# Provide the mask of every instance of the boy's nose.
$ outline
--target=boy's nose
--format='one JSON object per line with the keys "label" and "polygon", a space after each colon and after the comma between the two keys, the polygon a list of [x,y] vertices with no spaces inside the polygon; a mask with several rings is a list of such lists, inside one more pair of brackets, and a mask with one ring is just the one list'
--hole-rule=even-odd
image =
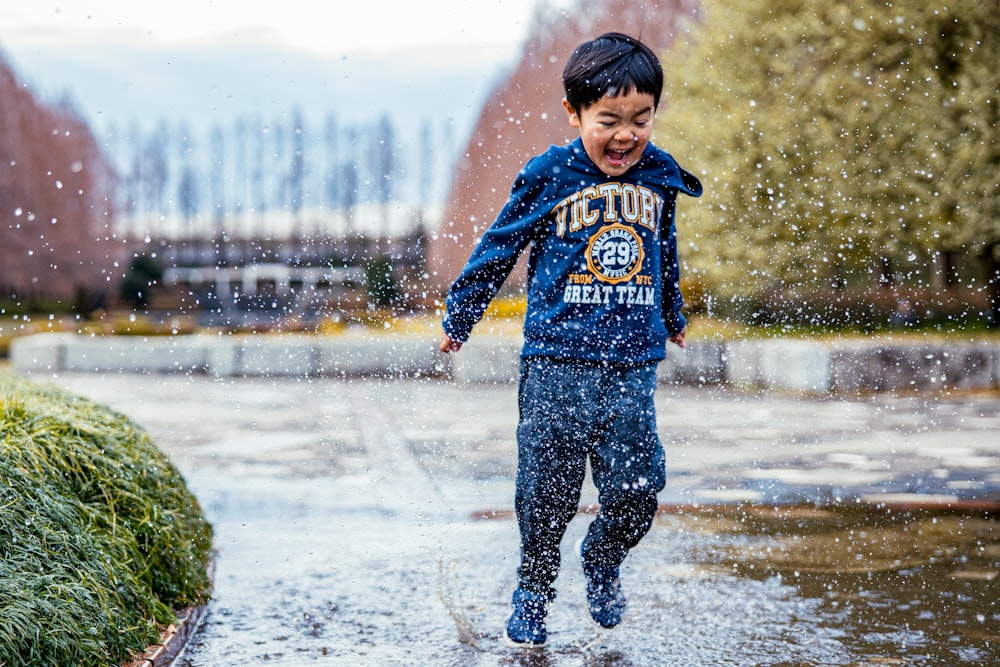
{"label": "boy's nose", "polygon": [[625,128],[621,128],[615,135],[615,139],[619,141],[630,141],[636,139],[635,134],[630,130]]}

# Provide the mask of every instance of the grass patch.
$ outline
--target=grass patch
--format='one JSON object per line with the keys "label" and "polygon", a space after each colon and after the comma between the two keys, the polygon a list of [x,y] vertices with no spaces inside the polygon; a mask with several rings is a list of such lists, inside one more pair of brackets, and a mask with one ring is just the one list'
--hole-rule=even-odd
{"label": "grass patch", "polygon": [[210,588],[208,570],[213,532],[180,474],[142,429],[122,415],[91,401],[0,372],[0,667],[73,665],[81,667],[119,665],[158,639],[161,627],[176,620],[174,610],[205,602]]}

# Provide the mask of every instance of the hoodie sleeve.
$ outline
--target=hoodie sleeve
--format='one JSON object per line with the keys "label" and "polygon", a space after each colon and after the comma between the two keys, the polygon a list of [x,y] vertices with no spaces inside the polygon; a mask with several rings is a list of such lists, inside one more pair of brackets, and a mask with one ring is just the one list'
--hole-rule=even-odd
{"label": "hoodie sleeve", "polygon": [[499,215],[477,245],[466,265],[449,290],[446,301],[446,313],[442,327],[452,340],[465,343],[474,325],[480,320],[489,304],[513,269],[521,252],[535,237],[539,222],[548,211],[543,204],[544,183],[530,162],[519,174],[512,187],[510,197]]}
{"label": "hoodie sleeve", "polygon": [[680,286],[679,258],[677,248],[677,236],[674,218],[675,206],[674,198],[665,209],[665,215],[662,223],[665,230],[661,239],[662,310],[663,318],[668,334],[672,336],[681,332],[686,327],[686,319],[681,312],[684,304]]}
{"label": "hoodie sleeve", "polygon": [[680,286],[680,276],[676,221],[676,191],[695,197],[700,197],[703,191],[702,186],[698,178],[678,165],[674,162],[677,172],[670,185],[675,191],[665,206],[661,225],[663,231],[661,239],[662,310],[664,323],[670,336],[680,333],[686,326],[686,319],[681,312],[684,304]]}

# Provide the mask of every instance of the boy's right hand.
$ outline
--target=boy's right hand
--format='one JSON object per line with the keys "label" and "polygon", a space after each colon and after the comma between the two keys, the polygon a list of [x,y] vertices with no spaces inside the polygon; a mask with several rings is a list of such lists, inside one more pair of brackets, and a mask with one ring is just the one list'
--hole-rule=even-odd
{"label": "boy's right hand", "polygon": [[669,341],[677,345],[681,348],[686,348],[686,339],[687,327],[686,327],[680,331],[680,332],[669,337]]}
{"label": "boy's right hand", "polygon": [[439,348],[440,351],[445,353],[456,352],[460,350],[462,346],[462,343],[452,339],[446,333],[442,333]]}

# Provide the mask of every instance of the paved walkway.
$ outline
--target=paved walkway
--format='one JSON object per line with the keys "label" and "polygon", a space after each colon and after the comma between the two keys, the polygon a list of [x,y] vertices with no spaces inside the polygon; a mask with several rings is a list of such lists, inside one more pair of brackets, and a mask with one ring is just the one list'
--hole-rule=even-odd
{"label": "paved walkway", "polygon": [[[353,478],[376,463],[391,465],[406,486],[400,494],[405,499],[439,493],[443,503],[459,511],[511,509],[515,458],[516,386],[509,384],[461,384],[421,380],[251,379],[214,379],[197,376],[163,376],[62,374],[55,383],[126,412],[147,429],[187,474],[197,476],[209,466],[214,474]],[[852,502],[860,499],[909,502],[1000,501],[1000,395],[952,395],[874,396],[860,401],[666,386],[658,391],[659,430],[668,455],[668,485],[660,499],[665,504],[731,501],[771,502]]]}
{"label": "paved walkway", "polygon": [[[579,576],[566,567],[552,619],[554,651],[531,663],[496,648],[516,561],[517,530],[510,518],[515,460],[516,386],[509,384],[455,384],[436,380],[218,379],[203,376],[59,374],[54,383],[126,413],[146,429],[180,467],[215,525],[219,555],[215,596],[199,634],[177,664],[181,667],[251,663],[282,664],[612,665],[717,664],[726,646],[746,656],[747,664],[855,664],[837,641],[796,643],[782,630],[761,637],[751,622],[681,650],[686,638],[705,630],[694,619],[724,598],[728,617],[764,619],[788,602],[788,592],[765,582],[741,593],[710,588],[731,581],[722,577],[700,585],[690,600],[664,600],[661,593],[643,593],[645,584],[669,574],[661,558],[684,542],[683,535],[656,537],[635,554],[633,580],[637,616],[597,651],[593,634],[568,601],[581,595]],[[658,391],[659,425],[668,460],[668,489],[660,496],[664,504],[832,502],[845,503],[945,503],[1000,501],[1000,397],[995,395],[876,397],[853,401],[732,393],[726,390],[665,386]],[[658,620],[656,650],[678,656],[672,663],[632,649],[649,643],[648,619]],[[787,621],[793,635],[804,627],[802,600]],[[586,523],[573,521],[570,538],[581,533]],[[819,619],[810,632],[823,633],[828,624]],[[594,502],[594,489],[586,489],[583,503]],[[497,521],[473,521],[481,516],[500,516]],[[755,649],[739,643],[751,636]]]}

